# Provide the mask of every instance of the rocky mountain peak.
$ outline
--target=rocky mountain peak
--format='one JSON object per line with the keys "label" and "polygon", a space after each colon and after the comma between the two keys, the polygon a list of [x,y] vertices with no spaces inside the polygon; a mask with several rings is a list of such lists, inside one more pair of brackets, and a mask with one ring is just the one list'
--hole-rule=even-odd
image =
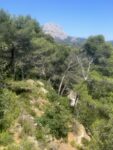
{"label": "rocky mountain peak", "polygon": [[54,39],[59,39],[64,40],[69,36],[63,31],[62,27],[59,26],[59,25],[52,23],[45,23],[47,24],[43,25],[43,30],[46,34],[50,34]]}

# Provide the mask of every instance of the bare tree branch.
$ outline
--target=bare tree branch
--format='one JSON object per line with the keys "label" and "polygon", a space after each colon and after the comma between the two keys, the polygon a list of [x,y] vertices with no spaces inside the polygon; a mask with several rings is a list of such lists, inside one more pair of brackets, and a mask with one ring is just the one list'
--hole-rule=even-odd
{"label": "bare tree branch", "polygon": [[79,56],[75,56],[77,57],[78,64],[80,65],[82,73],[82,75],[85,81],[88,80],[89,73],[90,71],[91,65],[93,62],[93,58],[90,59],[86,59],[88,60],[88,64],[87,71],[85,71],[85,67],[83,66],[83,62],[82,62],[80,57]]}

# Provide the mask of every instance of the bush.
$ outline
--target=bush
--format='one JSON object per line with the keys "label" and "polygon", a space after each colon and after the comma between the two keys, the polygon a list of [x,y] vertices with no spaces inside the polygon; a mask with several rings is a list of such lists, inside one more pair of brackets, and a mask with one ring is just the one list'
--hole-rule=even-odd
{"label": "bush", "polygon": [[24,139],[20,145],[20,149],[27,150],[37,150],[39,149],[35,147],[34,143],[31,142],[26,139]]}
{"label": "bush", "polygon": [[50,102],[57,102],[59,100],[60,96],[53,90],[51,90],[48,94],[47,96]]}
{"label": "bush", "polygon": [[8,150],[20,150],[20,147],[18,145],[14,144],[12,144],[8,145],[9,146],[5,149]]}
{"label": "bush", "polygon": [[26,139],[25,139],[19,144],[21,145],[12,144],[8,146],[9,147],[5,149],[7,150],[37,150],[39,149],[34,146],[34,143],[31,142]]}
{"label": "bush", "polygon": [[4,90],[0,91],[0,130],[6,129],[6,128],[10,127],[11,123],[16,119],[19,113],[19,105],[18,100],[16,94],[6,89],[2,89]]}
{"label": "bush", "polygon": [[44,140],[44,134],[46,134],[42,131],[41,127],[40,130],[37,130],[36,135],[36,139],[39,140]]}
{"label": "bush", "polygon": [[35,127],[33,118],[31,118],[33,117],[27,114],[22,114],[19,118],[19,122],[23,128],[23,133],[27,134],[28,135],[34,135],[35,131]]}
{"label": "bush", "polygon": [[44,115],[40,118],[39,117],[37,121],[39,125],[48,127],[50,130],[50,135],[51,133],[54,137],[59,138],[57,139],[64,137],[62,138],[66,137],[69,130],[69,126],[68,126],[71,119],[71,116],[68,110],[67,110],[62,106],[57,104],[53,106],[50,107],[52,108],[47,109]]}
{"label": "bush", "polygon": [[1,132],[0,135],[0,145],[4,145],[5,146],[12,142],[13,142],[12,136],[7,132]]}
{"label": "bush", "polygon": [[110,82],[106,80],[101,80],[99,81],[93,80],[89,82],[88,85],[88,90],[90,95],[91,93],[91,96],[95,99],[100,99],[101,97],[105,97],[109,96],[110,92],[112,92],[113,90],[113,83]]}

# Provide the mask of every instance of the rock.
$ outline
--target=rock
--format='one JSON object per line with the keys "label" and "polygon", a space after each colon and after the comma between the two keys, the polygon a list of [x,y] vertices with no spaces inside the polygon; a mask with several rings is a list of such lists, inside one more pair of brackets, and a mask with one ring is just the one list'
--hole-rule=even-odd
{"label": "rock", "polygon": [[47,94],[48,92],[45,88],[41,87],[40,90],[43,94]]}
{"label": "rock", "polygon": [[58,150],[59,146],[58,143],[54,142],[51,142],[49,145],[49,150]]}
{"label": "rock", "polygon": [[57,150],[78,150],[76,149],[69,144],[62,143],[59,147],[59,149]]}
{"label": "rock", "polygon": [[73,126],[73,132],[69,132],[68,135],[68,143],[70,143],[74,141],[77,145],[82,146],[83,146],[82,140],[85,139],[88,141],[90,141],[90,138],[88,134],[87,134],[85,129],[83,125],[76,121]]}
{"label": "rock", "polygon": [[44,83],[40,81],[36,81],[37,84],[41,86],[44,86]]}
{"label": "rock", "polygon": [[26,81],[26,82],[32,86],[33,86],[35,82],[33,81],[35,80],[30,79]]}
{"label": "rock", "polygon": [[70,101],[70,106],[73,107],[76,105],[77,105],[78,99],[78,94],[72,90],[69,92],[68,98]]}
{"label": "rock", "polygon": [[60,26],[53,23],[46,23],[43,27],[43,32],[44,30],[45,34],[49,34],[50,35],[54,38],[57,39],[57,38],[63,40],[67,38],[68,36],[63,30]]}

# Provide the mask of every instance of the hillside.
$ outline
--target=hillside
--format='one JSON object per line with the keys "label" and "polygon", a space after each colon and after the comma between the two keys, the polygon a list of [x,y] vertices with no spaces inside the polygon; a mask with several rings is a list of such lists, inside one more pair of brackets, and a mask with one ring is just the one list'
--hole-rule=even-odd
{"label": "hillside", "polygon": [[[8,87],[8,89],[4,89],[1,96],[5,96],[6,101],[5,101],[5,109],[7,112],[5,114],[3,122],[5,121],[5,126],[7,127],[7,131],[2,132],[0,135],[0,150],[4,149],[11,150],[11,149],[16,150],[22,148],[25,150],[41,150],[48,149],[48,150],[52,149],[63,150],[61,149],[70,150],[78,149],[77,146],[82,147],[82,138],[85,138],[86,140],[90,140],[90,138],[87,134],[84,127],[73,118],[71,113],[67,111],[65,107],[69,107],[68,103],[69,103],[68,99],[64,99],[67,103],[64,105],[57,99],[57,102],[54,102],[54,98],[58,97],[51,96],[52,93],[55,94],[55,92],[46,82],[46,85],[42,82],[38,80],[33,80],[29,79],[29,80],[14,82],[16,81],[7,81]],[[57,134],[58,134],[58,136],[60,131],[56,130],[57,126],[61,127],[65,131],[61,131],[62,133],[66,131],[68,133],[67,140],[59,139],[59,135],[57,138]],[[68,117],[63,120],[59,118],[61,120],[56,120],[58,116],[56,115],[67,115],[64,113],[67,113]],[[53,124],[50,123],[52,122],[47,122],[46,123],[47,119],[52,119],[49,121],[57,121],[57,125]],[[61,110],[60,114],[55,114],[56,108]],[[48,113],[54,113],[54,118],[48,118],[51,117],[47,115],[53,115]],[[74,128],[78,129],[75,133]],[[54,128],[55,132],[54,133],[52,128]],[[62,126],[61,123],[65,123]],[[68,132],[66,130],[70,128]],[[6,107],[8,104],[9,108]],[[59,98],[62,100],[61,96]],[[13,112],[13,117],[12,114],[12,110]],[[64,125],[66,122],[66,126]],[[42,123],[45,122],[44,124]],[[55,128],[56,125],[56,129]]]}
{"label": "hillside", "polygon": [[[103,35],[90,36],[84,43],[82,38],[82,46],[58,43],[51,35],[45,34],[40,25],[36,20],[29,16],[13,16],[3,10],[0,10],[0,150],[79,150],[113,150],[113,45],[107,41],[105,39]],[[56,26],[55,29],[62,38],[64,41],[68,38],[67,44],[71,39],[64,32],[58,31],[59,27]],[[81,38],[77,40],[81,42]],[[72,40],[76,40],[76,38]]]}

